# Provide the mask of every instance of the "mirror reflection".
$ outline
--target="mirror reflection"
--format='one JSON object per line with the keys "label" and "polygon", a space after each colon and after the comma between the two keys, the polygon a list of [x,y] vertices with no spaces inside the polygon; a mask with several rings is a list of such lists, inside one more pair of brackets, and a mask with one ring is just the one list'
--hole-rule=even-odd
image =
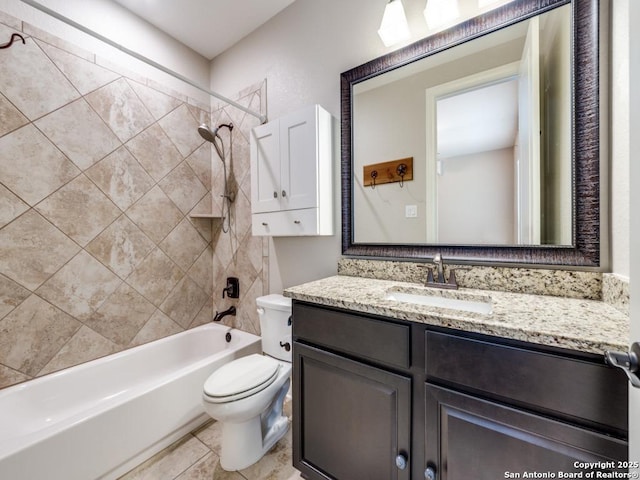
{"label": "mirror reflection", "polygon": [[[570,245],[572,241],[571,62],[571,6],[567,5],[359,83],[353,85],[353,164],[353,243],[390,244],[509,245]],[[413,179],[402,183],[381,184],[372,188],[364,175],[366,165],[413,157]]]}

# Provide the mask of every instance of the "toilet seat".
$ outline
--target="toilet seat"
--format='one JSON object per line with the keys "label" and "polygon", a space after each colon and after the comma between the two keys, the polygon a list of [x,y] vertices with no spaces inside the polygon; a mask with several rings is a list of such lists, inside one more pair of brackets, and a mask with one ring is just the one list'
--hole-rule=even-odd
{"label": "toilet seat", "polygon": [[233,361],[224,365],[210,375],[204,385],[204,393],[208,401],[212,403],[225,403],[246,398],[264,389],[276,380],[281,365],[276,359],[258,354],[252,354]]}

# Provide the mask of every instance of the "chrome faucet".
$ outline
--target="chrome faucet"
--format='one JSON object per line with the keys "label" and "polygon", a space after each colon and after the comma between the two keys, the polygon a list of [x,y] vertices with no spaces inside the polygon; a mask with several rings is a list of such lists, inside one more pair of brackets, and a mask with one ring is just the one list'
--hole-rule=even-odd
{"label": "chrome faucet", "polygon": [[426,266],[427,270],[427,277],[424,286],[431,287],[449,289],[457,289],[458,286],[455,275],[455,269],[451,268],[449,270],[449,278],[445,282],[444,265],[444,261],[440,253],[437,253],[434,257],[432,262],[435,266],[434,270],[430,267]]}
{"label": "chrome faucet", "polygon": [[438,253],[433,257],[433,262],[436,267],[436,277],[435,282],[438,283],[445,283],[444,276],[444,263],[443,261],[440,253]]}

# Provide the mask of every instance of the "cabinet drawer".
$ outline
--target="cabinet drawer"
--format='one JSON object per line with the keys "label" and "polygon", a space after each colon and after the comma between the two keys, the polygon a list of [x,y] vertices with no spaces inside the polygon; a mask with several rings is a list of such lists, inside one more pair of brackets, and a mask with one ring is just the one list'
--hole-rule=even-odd
{"label": "cabinet drawer", "polygon": [[320,234],[319,229],[318,208],[291,210],[263,213],[252,214],[252,233],[256,236],[293,236],[316,235]]}
{"label": "cabinet drawer", "polygon": [[410,368],[410,326],[393,322],[380,320],[373,318],[294,302],[293,309],[293,339],[302,340],[337,351],[342,352],[376,362],[406,369]]}
{"label": "cabinet drawer", "polygon": [[627,399],[628,389],[625,375],[604,364],[568,357],[508,346],[481,340],[465,338],[456,335],[427,331],[425,340],[427,380],[453,386],[457,388],[551,415],[557,416],[608,431],[625,437],[628,428]]}

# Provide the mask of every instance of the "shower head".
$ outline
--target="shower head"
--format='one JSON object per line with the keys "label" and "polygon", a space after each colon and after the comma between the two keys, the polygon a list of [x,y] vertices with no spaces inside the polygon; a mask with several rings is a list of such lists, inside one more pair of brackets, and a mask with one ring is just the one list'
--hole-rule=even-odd
{"label": "shower head", "polygon": [[222,143],[222,140],[218,133],[219,129],[223,127],[228,128],[231,132],[233,129],[233,123],[225,124],[221,124],[217,127],[212,130],[204,123],[198,127],[198,132],[202,138],[209,142],[213,144],[221,160],[224,162],[224,147]]}
{"label": "shower head", "polygon": [[207,125],[203,123],[198,128],[198,132],[202,138],[209,142],[214,143],[217,135],[218,128],[215,128],[213,132],[210,129]]}

